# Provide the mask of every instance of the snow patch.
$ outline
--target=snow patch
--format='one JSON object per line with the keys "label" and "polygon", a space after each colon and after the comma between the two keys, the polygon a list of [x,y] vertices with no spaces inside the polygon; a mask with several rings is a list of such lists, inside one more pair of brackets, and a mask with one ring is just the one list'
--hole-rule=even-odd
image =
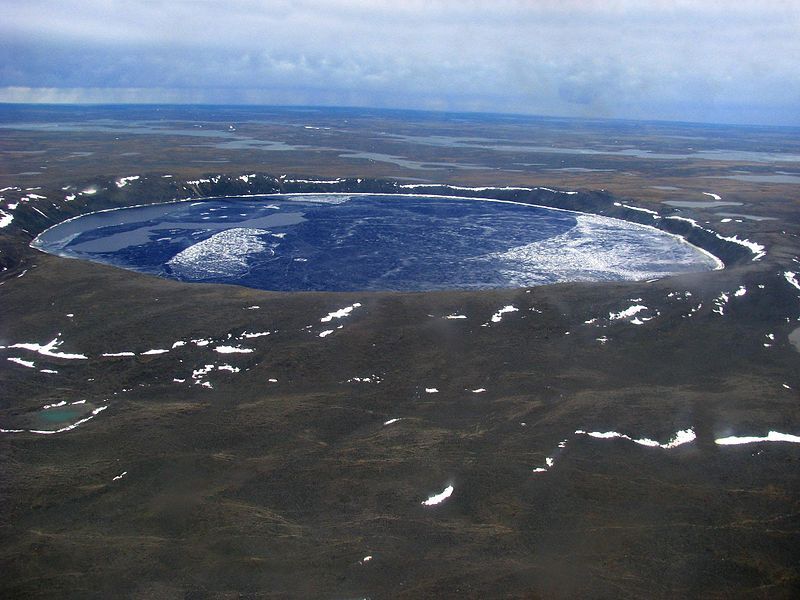
{"label": "snow patch", "polygon": [[[454,190],[469,191],[498,191],[505,190],[528,191],[532,191],[534,188],[524,187],[519,187],[507,186],[503,187],[487,186],[479,187],[457,186],[444,184],[428,183],[422,184],[403,184],[398,186],[399,188],[406,189],[411,189],[437,187]],[[548,188],[536,188],[537,189],[547,189],[545,190],[556,192],[556,190],[552,190]]]}
{"label": "snow patch", "polygon": [[452,495],[454,488],[452,485],[448,485],[443,491],[438,494],[432,495],[426,500],[420,503],[425,506],[431,506],[436,505],[441,503]]}
{"label": "snow patch", "polygon": [[737,235],[729,236],[723,236],[715,232],[716,237],[721,240],[731,242],[748,248],[754,255],[751,261],[758,261],[766,255],[765,246],[756,242],[751,241],[747,239],[740,239]]}
{"label": "snow patch", "polygon": [[65,401],[60,401],[60,402],[49,404],[42,406],[42,410],[48,410],[48,409],[61,407],[66,405],[68,403]]}
{"label": "snow patch", "polygon": [[505,314],[513,312],[517,312],[520,310],[512,305],[508,305],[498,310],[495,314],[493,314],[491,318],[491,322],[496,323],[500,322]]}
{"label": "snow patch", "polygon": [[83,354],[76,354],[57,352],[53,351],[64,343],[60,339],[61,333],[58,333],[56,337],[45,345],[34,343],[20,343],[10,346],[10,348],[18,348],[36,352],[44,356],[66,359],[79,360],[88,360],[87,356]]}
{"label": "snow patch", "polygon": [[685,444],[693,442],[696,438],[696,434],[692,428],[679,431],[667,442],[663,444],[648,438],[635,439],[627,435],[612,431],[608,432],[587,432],[579,429],[575,433],[579,435],[587,435],[594,438],[603,439],[621,438],[643,446],[652,447],[658,447],[664,449],[672,449]]}
{"label": "snow patch", "polygon": [[349,316],[353,310],[362,306],[363,305],[357,302],[351,305],[330,313],[324,317],[319,320],[324,323],[329,322],[334,318],[339,319]]}
{"label": "snow patch", "polygon": [[117,179],[115,183],[118,188],[123,188],[131,182],[140,179],[139,175],[124,177]]}
{"label": "snow patch", "polygon": [[327,180],[320,180],[298,179],[286,179],[286,182],[297,183],[322,184],[336,184],[341,182],[341,179]]}
{"label": "snow patch", "polygon": [[382,382],[382,378],[377,375],[373,374],[366,377],[355,377],[351,378],[346,381],[348,383],[375,383],[377,384]]}
{"label": "snow patch", "polygon": [[766,442],[779,442],[800,443],[800,436],[782,433],[774,431],[770,431],[767,436],[763,437],[744,436],[746,437],[731,436],[715,439],[716,445],[735,445],[755,443]]}
{"label": "snow patch", "polygon": [[0,210],[0,228],[4,228],[10,225],[14,218],[13,214],[8,213],[1,209]]}
{"label": "snow patch", "polygon": [[661,218],[658,212],[649,209],[623,204],[618,202],[614,202],[614,206],[622,207],[627,209],[646,213],[651,215],[655,219],[659,219]]}
{"label": "snow patch", "polygon": [[35,368],[35,363],[32,361],[28,361],[21,358],[14,357],[10,357],[6,359],[11,362],[15,363],[28,368]]}
{"label": "snow patch", "polygon": [[626,319],[634,316],[640,312],[644,310],[648,310],[648,307],[643,305],[634,305],[617,313],[609,312],[609,320],[615,320]]}
{"label": "snow patch", "polygon": [[268,331],[262,332],[249,332],[245,331],[238,337],[241,338],[249,339],[262,337],[270,335],[272,332]]}
{"label": "snow patch", "polygon": [[245,348],[230,346],[222,345],[214,348],[215,351],[222,354],[243,353],[251,353],[255,351],[249,348]]}

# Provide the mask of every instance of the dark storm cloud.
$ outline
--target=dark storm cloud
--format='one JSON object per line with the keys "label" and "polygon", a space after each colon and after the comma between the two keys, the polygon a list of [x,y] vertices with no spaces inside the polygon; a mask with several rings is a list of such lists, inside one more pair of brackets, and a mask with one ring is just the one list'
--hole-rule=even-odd
{"label": "dark storm cloud", "polygon": [[341,0],[314,2],[82,1],[31,0],[5,3],[0,29],[0,101],[156,101],[338,104],[619,117],[800,123],[800,82],[796,68],[800,54],[800,9],[795,2],[636,2],[629,0],[598,2],[569,0],[532,2],[408,1],[400,2]]}

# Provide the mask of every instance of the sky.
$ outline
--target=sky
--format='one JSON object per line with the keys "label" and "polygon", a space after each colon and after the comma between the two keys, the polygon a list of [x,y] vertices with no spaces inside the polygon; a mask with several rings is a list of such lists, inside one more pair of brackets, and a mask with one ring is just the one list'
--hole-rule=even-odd
{"label": "sky", "polygon": [[785,125],[800,125],[800,0],[494,0],[490,1],[454,0],[227,0],[0,0],[0,102],[97,103],[174,103],[359,106],[458,111],[499,112],[539,115]]}

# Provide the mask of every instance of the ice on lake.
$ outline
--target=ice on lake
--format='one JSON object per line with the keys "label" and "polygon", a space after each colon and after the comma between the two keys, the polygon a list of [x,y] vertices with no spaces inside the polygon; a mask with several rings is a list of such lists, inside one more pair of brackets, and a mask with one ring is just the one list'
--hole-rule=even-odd
{"label": "ice on lake", "polygon": [[57,255],[85,259],[183,281],[229,283],[276,291],[344,291],[367,290],[421,291],[440,289],[478,289],[520,287],[568,281],[642,280],[719,267],[713,258],[677,237],[650,227],[611,218],[504,201],[438,196],[359,194],[298,194],[169,203],[91,213],[49,228],[32,243],[34,247]]}

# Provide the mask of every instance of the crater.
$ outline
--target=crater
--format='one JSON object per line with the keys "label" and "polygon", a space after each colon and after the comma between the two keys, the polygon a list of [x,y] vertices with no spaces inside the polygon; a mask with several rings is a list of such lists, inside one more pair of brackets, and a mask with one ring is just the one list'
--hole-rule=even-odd
{"label": "crater", "polygon": [[413,291],[508,288],[576,281],[646,280],[680,273],[721,268],[721,261],[678,236],[647,226],[607,217],[504,200],[442,196],[348,193],[316,193],[214,198],[116,209],[86,214],[51,227],[36,238],[31,246],[55,255],[97,262],[182,281],[236,284],[261,289],[279,291]]}

